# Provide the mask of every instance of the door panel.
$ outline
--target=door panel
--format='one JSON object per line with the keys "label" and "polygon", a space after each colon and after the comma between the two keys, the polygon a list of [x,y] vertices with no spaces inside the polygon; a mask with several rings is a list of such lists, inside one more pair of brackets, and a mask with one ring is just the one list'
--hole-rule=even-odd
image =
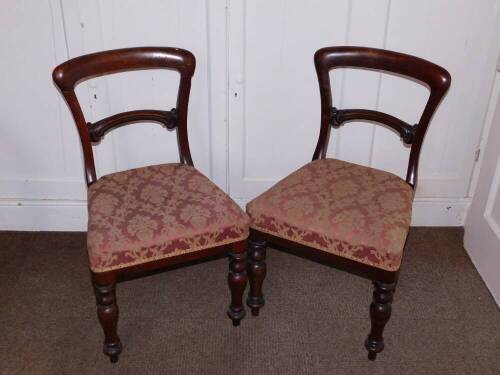
{"label": "door panel", "polygon": [[229,145],[230,192],[233,197],[241,200],[251,197],[264,189],[311,158],[319,130],[319,96],[313,62],[313,53],[320,47],[331,43],[341,44],[345,42],[349,4],[347,0],[305,2],[284,0],[272,2],[261,0],[253,1],[235,0],[230,2],[229,49],[230,76],[229,115]]}
{"label": "door panel", "polygon": [[58,1],[19,1],[9,0],[2,3],[2,12],[0,12],[0,49],[3,57],[0,61],[1,80],[0,84],[4,95],[0,101],[1,122],[0,127],[0,197],[13,198],[37,198],[41,199],[80,198],[84,195],[83,180],[81,185],[76,181],[84,175],[79,153],[72,152],[79,147],[76,135],[68,125],[71,118],[52,82],[51,73],[53,67],[66,58],[66,53],[62,19]]}
{"label": "door panel", "polygon": [[476,188],[469,212],[466,219],[465,226],[464,246],[499,306],[500,306],[500,274],[498,270],[500,263],[500,95],[500,64],[499,66],[490,112],[495,114],[491,117],[491,124],[487,124],[486,145]]}
{"label": "door panel", "polygon": [[[470,72],[494,72],[497,52],[485,53],[494,42],[499,0],[476,2],[449,0],[441,1],[438,8],[433,1],[399,1],[369,2],[360,0],[344,1],[258,1],[230,0],[229,33],[229,174],[231,195],[243,203],[253,198],[298,167],[310,161],[319,131],[320,102],[312,55],[320,47],[331,45],[364,45],[395,50],[423,57],[447,68],[453,77],[452,86],[432,122],[422,150],[417,198],[445,199],[466,197],[483,119],[486,111],[493,76],[486,74],[470,74]],[[332,73],[334,105],[345,108],[358,106],[389,112],[411,123],[416,123],[429,95],[427,88],[415,82],[384,74],[351,69]],[[393,131],[368,123],[351,123],[332,131],[328,156],[372,166],[405,176],[410,151]]]}
{"label": "door panel", "polygon": [[500,249],[500,156],[496,162],[496,170],[494,175],[492,181],[489,191],[485,209],[484,216],[491,229],[499,240],[498,247]]}
{"label": "door panel", "polygon": [[[180,47],[193,51],[197,60],[197,67],[192,84],[188,120],[189,139],[194,163],[202,172],[210,176],[211,170],[211,138],[209,74],[208,65],[209,43],[209,2],[193,0],[145,1],[147,2],[107,0],[80,1],[79,17],[81,18],[83,43],[80,51],[75,50],[73,54],[88,53],[100,50],[149,45]],[[90,93],[86,114],[95,120],[118,112],[137,109],[156,109],[169,110],[175,106],[179,79],[178,73],[166,70],[149,70],[116,74],[93,80],[85,87]],[[147,165],[179,161],[176,133],[167,130],[158,124],[146,124],[142,123],[120,128],[107,135],[101,145],[95,148],[99,174]]]}

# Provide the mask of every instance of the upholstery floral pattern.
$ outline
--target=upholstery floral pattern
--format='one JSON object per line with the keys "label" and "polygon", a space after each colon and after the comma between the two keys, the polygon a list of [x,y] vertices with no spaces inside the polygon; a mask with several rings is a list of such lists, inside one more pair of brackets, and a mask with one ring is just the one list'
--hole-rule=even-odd
{"label": "upholstery floral pattern", "polygon": [[311,162],[294,172],[247,205],[247,212],[251,219],[250,226],[255,229],[314,248],[389,271],[397,271],[400,266],[403,250],[410,224],[413,195],[413,188],[399,177],[387,172],[334,159],[325,159]]}
{"label": "upholstery floral pattern", "polygon": [[165,164],[129,170],[104,176],[90,186],[88,191],[89,215],[87,243],[91,270],[95,272],[103,272],[235,242],[246,239],[248,235],[248,217],[226,194],[193,167],[182,164]]}

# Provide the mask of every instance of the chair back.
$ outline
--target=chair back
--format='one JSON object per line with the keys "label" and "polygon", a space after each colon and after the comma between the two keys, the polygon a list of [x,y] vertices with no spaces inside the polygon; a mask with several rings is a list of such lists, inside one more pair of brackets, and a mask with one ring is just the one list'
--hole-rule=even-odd
{"label": "chair back", "polygon": [[[315,53],[314,60],[319,83],[321,102],[321,129],[316,149],[313,156],[313,160],[326,157],[330,131],[331,126],[337,127],[346,122],[357,120],[371,121],[388,126],[398,132],[405,143],[410,144],[411,148],[406,178],[406,182],[415,187],[417,182],[418,162],[422,143],[429,123],[437,107],[450,86],[451,76],[444,68],[423,59],[410,55],[379,49],[362,47],[344,46],[322,48]],[[416,125],[411,125],[391,115],[379,111],[362,109],[339,109],[332,107],[332,96],[329,71],[336,68],[362,68],[392,73],[414,79],[426,85],[430,90],[430,94],[419,121]]]}
{"label": "chair back", "polygon": [[[61,92],[71,111],[78,130],[84,155],[85,174],[88,187],[97,180],[92,147],[92,143],[100,141],[108,131],[128,124],[147,121],[151,121],[161,123],[169,129],[177,129],[180,162],[193,165],[189,147],[187,127],[187,118],[188,104],[192,77],[194,73],[196,63],[194,55],[189,51],[177,48],[163,47],[138,47],[105,51],[81,56],[67,61],[56,67],[53,72],[53,80]],[[75,91],[75,86],[82,81],[99,76],[120,72],[145,69],[171,69],[180,73],[180,81],[178,91],[176,107],[169,111],[146,109],[119,113],[92,123],[86,121]]]}

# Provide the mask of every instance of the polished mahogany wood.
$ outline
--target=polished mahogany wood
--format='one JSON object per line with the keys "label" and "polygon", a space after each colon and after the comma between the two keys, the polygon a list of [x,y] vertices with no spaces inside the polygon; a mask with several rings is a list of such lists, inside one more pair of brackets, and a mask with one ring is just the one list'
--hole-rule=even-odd
{"label": "polished mahogany wood", "polygon": [[[165,47],[137,47],[100,52],[74,58],[56,67],[53,72],[53,79],[66,101],[72,113],[80,138],[84,156],[85,177],[88,187],[97,180],[92,144],[101,141],[107,132],[122,126],[139,122],[158,122],[170,130],[177,130],[180,160],[184,164],[193,165],[188,139],[187,118],[191,80],[195,70],[196,62],[192,53],[184,49]],[[97,76],[140,69],[170,69],[178,72],[180,76],[176,107],[169,111],[147,109],[118,113],[92,123],[86,121],[74,89],[78,83]],[[107,272],[95,273],[91,271],[91,275],[95,293],[98,317],[105,335],[103,350],[113,363],[117,361],[122,349],[122,344],[117,333],[118,307],[116,300],[116,283],[170,266],[209,258],[221,254],[228,254],[230,260],[228,282],[231,292],[231,302],[227,313],[236,327],[245,315],[243,295],[247,283],[246,262],[246,253],[247,241],[239,241],[234,243],[149,262]]]}
{"label": "polished mahogany wood", "polygon": [[[331,127],[337,127],[347,122],[358,120],[369,121],[387,126],[397,132],[404,142],[411,145],[406,182],[415,189],[417,183],[419,155],[426,130],[434,113],[449,87],[451,82],[450,74],[442,67],[417,57],[385,50],[362,47],[341,46],[322,48],[315,53],[314,59],[319,85],[321,101],[321,117],[320,132],[316,148],[313,155],[313,160],[326,158]],[[262,287],[265,276],[265,248],[267,244],[279,249],[326,264],[341,270],[372,280],[374,285],[373,300],[370,310],[372,328],[365,342],[369,360],[374,360],[384,347],[383,330],[390,317],[392,300],[398,278],[399,271],[391,272],[284,239],[255,229],[251,229],[248,249],[249,255],[248,268],[250,289],[247,304],[256,316],[265,302]],[[348,67],[373,70],[396,74],[419,82],[429,87],[430,95],[417,124],[411,125],[391,115],[379,111],[363,109],[338,109],[332,106],[332,93],[330,79],[331,69]]]}
{"label": "polished mahogany wood", "polygon": [[265,278],[267,269],[266,260],[266,240],[259,240],[254,237],[249,238],[248,255],[248,271],[250,283],[250,290],[247,299],[247,304],[251,309],[252,315],[258,316],[260,308],[264,306],[265,302],[264,296],[262,290],[262,285]]}
{"label": "polished mahogany wood", "polygon": [[[97,180],[91,143],[101,139],[105,132],[119,126],[139,121],[155,121],[163,123],[168,127],[172,127],[172,119],[175,118],[175,127],[177,128],[181,162],[193,165],[189,146],[187,126],[187,117],[191,80],[195,70],[196,62],[194,55],[189,51],[177,48],[163,47],[137,47],[100,52],[82,56],[72,59],[56,67],[53,72],[53,80],[63,95],[73,115],[79,134],[84,155],[85,173],[87,185],[90,185]],[[168,69],[177,71],[180,75],[180,80],[175,111],[168,114],[151,110],[134,111],[115,115],[99,121],[94,124],[87,123],[75,92],[75,87],[78,83],[98,76],[140,69]]]}
{"label": "polished mahogany wood", "polygon": [[122,350],[122,345],[117,333],[117,325],[119,313],[118,307],[116,301],[116,283],[104,284],[99,284],[99,278],[93,275],[93,283],[96,300],[98,318],[104,331],[105,336],[103,348],[104,353],[110,357],[110,361],[114,363],[118,361],[118,357]]}
{"label": "polished mahogany wood", "polygon": [[391,115],[379,111],[362,109],[351,109],[339,110],[334,107],[331,110],[331,115],[330,124],[334,127],[338,127],[347,122],[355,120],[359,120],[370,121],[386,125],[399,133],[405,143],[410,144],[413,142],[413,138],[415,134],[416,126],[413,126]]}
{"label": "polished mahogany wood", "polygon": [[246,249],[243,243],[239,243],[239,248],[234,248],[235,251],[229,252],[229,263],[228,284],[231,290],[231,303],[227,313],[233,322],[233,326],[238,326],[245,315],[245,310],[243,302],[243,294],[248,281],[246,267],[246,260],[247,256],[245,252]]}
{"label": "polished mahogany wood", "polygon": [[391,315],[393,297],[396,286],[396,282],[390,283],[383,283],[376,281],[374,281],[373,301],[370,306],[371,330],[368,337],[365,342],[365,346],[368,351],[368,358],[375,361],[377,353],[380,353],[384,348],[383,331],[386,324],[389,320]]}
{"label": "polished mahogany wood", "polygon": [[125,112],[113,115],[93,123],[87,123],[90,135],[91,142],[100,142],[106,133],[116,128],[141,121],[156,122],[163,124],[167,129],[172,130],[177,127],[177,112],[175,108],[170,111],[148,110],[138,110]]}
{"label": "polished mahogany wood", "polygon": [[[433,63],[417,57],[396,52],[372,48],[346,46],[322,48],[315,53],[314,60],[320,89],[321,103],[321,123],[320,134],[315,152],[313,156],[313,160],[326,157],[331,126],[347,121],[358,120],[368,120],[387,125],[399,132],[405,141],[411,144],[406,180],[411,186],[416,186],[417,181],[418,163],[422,144],[429,122],[451,83],[451,76],[445,69]],[[332,93],[329,72],[334,68],[349,68],[347,67],[369,69],[396,74],[421,82],[430,89],[430,94],[418,123],[412,127],[413,135],[407,135],[409,124],[390,115],[376,111],[368,110],[337,110],[338,115],[332,116]]]}

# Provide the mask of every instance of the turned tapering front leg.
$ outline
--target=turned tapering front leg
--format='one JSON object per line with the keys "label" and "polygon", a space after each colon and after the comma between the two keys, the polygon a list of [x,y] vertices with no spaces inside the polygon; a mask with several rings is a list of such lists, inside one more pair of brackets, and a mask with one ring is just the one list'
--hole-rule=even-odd
{"label": "turned tapering front leg", "polygon": [[365,346],[368,351],[368,358],[371,360],[375,360],[378,352],[379,354],[384,348],[383,332],[386,324],[390,318],[391,314],[393,297],[395,291],[396,283],[383,283],[375,281],[373,283],[374,287],[373,300],[370,306],[371,330],[365,342]]}
{"label": "turned tapering front leg", "polygon": [[118,357],[122,350],[120,339],[117,334],[117,325],[119,313],[117,304],[116,303],[115,283],[101,285],[94,281],[94,288],[96,299],[97,310],[98,318],[103,329],[105,337],[104,341],[103,350],[106,355],[110,357],[110,361],[114,363],[118,361]]}
{"label": "turned tapering front leg", "polygon": [[247,284],[246,260],[245,243],[240,243],[228,254],[229,260],[228,284],[231,291],[231,303],[227,312],[232,321],[234,326],[239,326],[241,320],[245,315],[245,310],[243,302],[243,294]]}
{"label": "turned tapering front leg", "polygon": [[249,247],[248,251],[249,255],[248,260],[248,268],[250,291],[247,300],[247,304],[251,309],[252,315],[257,316],[259,315],[259,309],[264,306],[265,302],[264,296],[262,290],[262,285],[266,275],[267,266],[266,265],[266,241],[257,240],[250,238],[249,241]]}

